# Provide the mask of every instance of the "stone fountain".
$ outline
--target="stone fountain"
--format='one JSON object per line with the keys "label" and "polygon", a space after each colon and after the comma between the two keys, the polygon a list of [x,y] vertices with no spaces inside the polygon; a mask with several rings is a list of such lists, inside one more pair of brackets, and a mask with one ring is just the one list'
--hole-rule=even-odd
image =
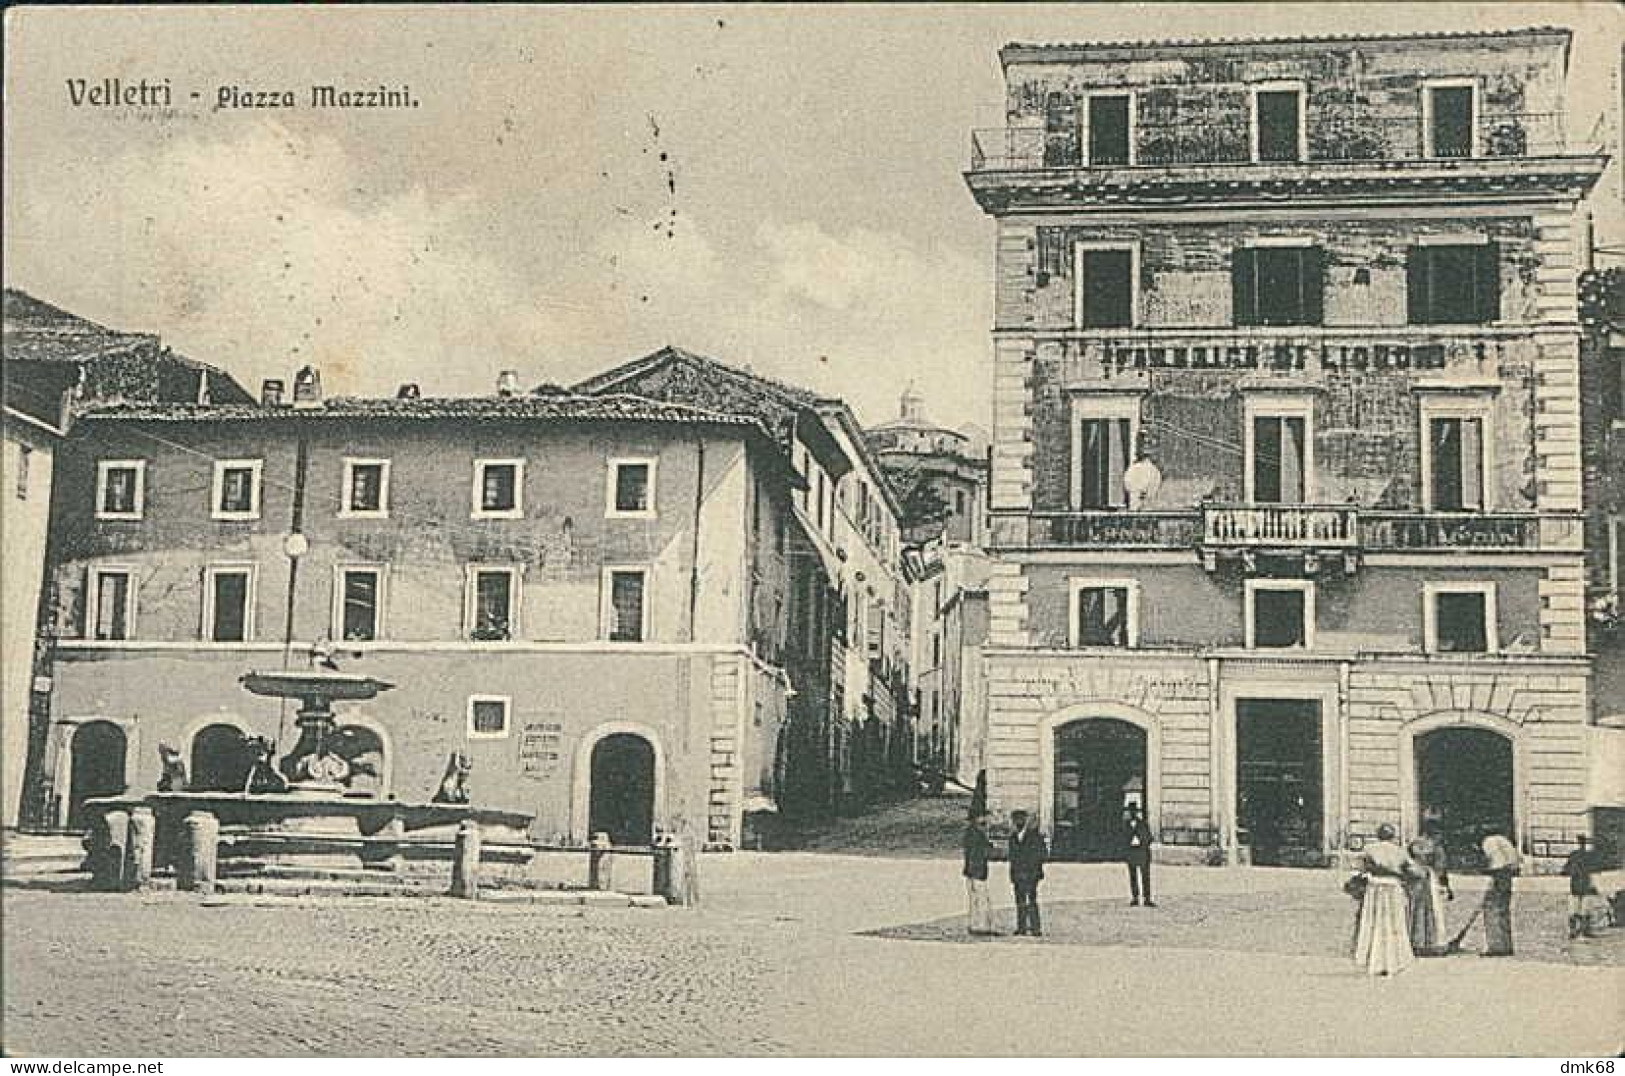
{"label": "stone fountain", "polygon": [[202,792],[174,788],[145,795],[91,800],[85,806],[104,820],[92,833],[107,831],[112,814],[151,810],[156,822],[155,859],[160,868],[176,862],[185,843],[187,820],[204,816],[219,827],[219,869],[221,876],[324,877],[397,875],[422,861],[450,861],[457,826],[470,820],[480,828],[485,859],[521,863],[530,859],[527,831],[532,815],[471,806],[463,783],[469,770],[464,756],[454,752],[440,792],[429,802],[411,802],[351,791],[352,762],[334,749],[339,739],[334,703],[367,702],[394,684],[337,670],[330,652],[313,646],[309,670],[248,671],[239,682],[255,696],[297,700],[299,737],[293,749],[272,766],[273,744],[250,740],[245,748],[259,747],[245,787],[241,792]]}

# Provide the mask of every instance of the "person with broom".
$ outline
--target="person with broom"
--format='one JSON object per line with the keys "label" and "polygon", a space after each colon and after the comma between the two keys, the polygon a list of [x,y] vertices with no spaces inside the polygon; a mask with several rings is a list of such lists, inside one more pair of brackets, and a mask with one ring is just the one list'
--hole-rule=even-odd
{"label": "person with broom", "polygon": [[1484,918],[1485,946],[1483,957],[1513,956],[1513,943],[1511,909],[1514,878],[1520,871],[1519,853],[1511,841],[1501,833],[1491,833],[1483,839],[1481,847],[1490,881],[1481,909]]}

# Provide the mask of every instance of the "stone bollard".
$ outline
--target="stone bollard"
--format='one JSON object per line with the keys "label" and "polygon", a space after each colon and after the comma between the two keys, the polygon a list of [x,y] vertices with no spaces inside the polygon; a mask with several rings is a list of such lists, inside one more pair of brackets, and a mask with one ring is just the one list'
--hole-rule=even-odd
{"label": "stone bollard", "polygon": [[678,904],[689,907],[697,907],[700,902],[700,873],[697,843],[693,835],[685,834],[680,838],[677,859],[678,866],[674,874],[679,881]]}
{"label": "stone bollard", "polygon": [[131,812],[129,828],[128,853],[124,884],[127,889],[142,889],[150,887],[152,879],[156,833],[156,821],[153,811],[147,807],[137,807]]}
{"label": "stone bollard", "polygon": [[123,889],[130,824],[130,814],[122,809],[105,812],[96,828],[97,846],[92,850],[91,859],[95,887],[106,891],[119,891]]}
{"label": "stone bollard", "polygon": [[481,849],[481,832],[477,822],[469,818],[460,823],[456,836],[450,895],[456,898],[472,900],[478,899],[478,892]]}
{"label": "stone bollard", "polygon": [[177,885],[180,890],[198,892],[206,895],[213,892],[216,877],[220,821],[212,814],[205,811],[193,811],[184,820],[186,839],[177,867]]}
{"label": "stone bollard", "polygon": [[610,891],[613,887],[613,859],[609,835],[603,832],[593,833],[589,843],[588,888],[594,891]]}
{"label": "stone bollard", "polygon": [[674,873],[678,848],[675,840],[670,834],[662,833],[657,837],[653,852],[652,892],[666,900],[668,904],[677,903],[674,895],[676,891]]}

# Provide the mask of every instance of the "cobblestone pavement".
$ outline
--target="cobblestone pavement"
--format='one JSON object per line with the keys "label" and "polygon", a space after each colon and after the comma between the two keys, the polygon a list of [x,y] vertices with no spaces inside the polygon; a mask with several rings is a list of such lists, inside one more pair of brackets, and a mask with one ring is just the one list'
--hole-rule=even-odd
{"label": "cobblestone pavement", "polygon": [[[963,897],[955,863],[829,856],[741,854],[704,860],[705,905],[700,911],[473,905],[441,899],[338,900],[234,899],[203,906],[189,896],[4,891],[4,1043],[7,1053],[71,1055],[322,1054],[326,1055],[1003,1054],[1034,1051],[1061,1054],[1615,1054],[1622,1045],[1615,1024],[1625,993],[1620,967],[1576,967],[1530,959],[1429,961],[1391,981],[1370,982],[1339,957],[1304,950],[1305,916],[1348,920],[1347,900],[1325,871],[1160,870],[1165,921],[1128,936],[1101,924],[1126,920],[1118,868],[1056,865],[1045,888],[1053,913],[1051,938],[953,946],[913,937],[949,937]],[[1533,909],[1551,886],[1530,884]]]}

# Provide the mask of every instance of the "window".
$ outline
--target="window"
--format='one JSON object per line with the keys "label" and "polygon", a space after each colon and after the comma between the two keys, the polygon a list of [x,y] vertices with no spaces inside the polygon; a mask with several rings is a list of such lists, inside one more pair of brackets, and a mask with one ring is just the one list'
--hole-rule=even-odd
{"label": "window", "polygon": [[390,461],[381,459],[345,459],[340,516],[363,518],[383,518],[388,516]]}
{"label": "window", "polygon": [[655,459],[611,459],[610,464],[610,483],[607,515],[611,517],[636,517],[651,518],[656,515],[654,496],[656,463]]}
{"label": "window", "polygon": [[1138,584],[1129,580],[1071,579],[1069,583],[1070,598],[1069,643],[1075,647],[1130,647],[1138,644]]}
{"label": "window", "polygon": [[469,566],[465,616],[469,638],[478,641],[499,641],[513,639],[517,632],[520,573],[516,566]]}
{"label": "window", "polygon": [[214,519],[235,520],[256,520],[260,513],[260,482],[262,460],[221,460],[215,462],[212,497],[212,515]]}
{"label": "window", "polygon": [[107,520],[134,520],[142,518],[144,507],[144,482],[145,460],[104,460],[98,462],[95,518]]}
{"label": "window", "polygon": [[1423,106],[1426,156],[1442,158],[1463,158],[1476,156],[1476,85],[1470,81],[1457,80],[1430,84],[1424,88]]}
{"label": "window", "polygon": [[490,739],[507,737],[510,728],[509,717],[511,702],[510,697],[490,695],[473,695],[468,700],[468,721],[467,734],[470,739]]}
{"label": "window", "polygon": [[16,468],[16,477],[15,494],[18,499],[24,500],[28,499],[29,493],[31,463],[34,450],[32,446],[19,444]]}
{"label": "window", "polygon": [[372,641],[381,637],[384,573],[382,567],[341,567],[336,569],[338,578],[335,597],[334,634],[343,641]]}
{"label": "window", "polygon": [[206,640],[217,642],[246,642],[252,637],[253,581],[253,566],[211,566],[205,570],[203,622]]}
{"label": "window", "polygon": [[1482,511],[1486,509],[1492,440],[1489,431],[1490,408],[1488,400],[1480,398],[1423,400],[1420,405],[1422,428],[1422,476],[1425,509],[1442,512],[1463,512]]}
{"label": "window", "polygon": [[1311,581],[1250,579],[1245,583],[1246,644],[1247,648],[1312,648],[1315,616],[1315,587]]}
{"label": "window", "polygon": [[1263,162],[1296,162],[1304,159],[1304,130],[1302,106],[1302,89],[1298,86],[1282,87],[1272,86],[1255,88],[1252,95],[1253,113],[1254,159]]}
{"label": "window", "polygon": [[1246,405],[1246,500],[1254,504],[1299,504],[1309,502],[1313,467],[1313,445],[1312,404],[1307,400],[1268,400],[1248,399]]}
{"label": "window", "polygon": [[1140,403],[1137,394],[1111,397],[1077,397],[1073,405],[1075,436],[1073,456],[1075,478],[1073,492],[1075,506],[1080,509],[1117,509],[1127,507],[1127,495],[1123,485],[1123,475],[1131,461],[1138,431]]}
{"label": "window", "polygon": [[523,514],[522,496],[524,460],[505,460],[487,459],[475,461],[472,518],[521,518]]}
{"label": "window", "polygon": [[1495,321],[1500,317],[1499,244],[1488,242],[1479,244],[1416,245],[1409,248],[1407,263],[1407,311],[1409,323],[1415,325],[1440,324],[1483,324]]}
{"label": "window", "polygon": [[1128,165],[1132,163],[1133,98],[1131,94],[1090,94],[1087,98],[1087,106],[1085,115],[1088,153],[1087,163],[1096,166]]}
{"label": "window", "polygon": [[1137,256],[1133,246],[1078,244],[1076,252],[1077,274],[1077,298],[1076,321],[1080,328],[1130,328],[1135,322],[1137,286],[1135,281]]}
{"label": "window", "polygon": [[1322,248],[1311,245],[1282,243],[1238,248],[1232,254],[1232,294],[1234,323],[1239,326],[1318,325],[1323,324],[1324,260]]}
{"label": "window", "polygon": [[135,596],[132,570],[121,567],[92,568],[89,573],[86,617],[87,635],[94,640],[127,640],[133,637]]}
{"label": "window", "polygon": [[1495,585],[1491,583],[1467,583],[1429,584],[1424,585],[1424,646],[1429,653],[1488,653],[1497,650]]}
{"label": "window", "polygon": [[647,632],[646,585],[647,569],[605,569],[602,616],[605,635],[610,642],[639,642],[645,639]]}

